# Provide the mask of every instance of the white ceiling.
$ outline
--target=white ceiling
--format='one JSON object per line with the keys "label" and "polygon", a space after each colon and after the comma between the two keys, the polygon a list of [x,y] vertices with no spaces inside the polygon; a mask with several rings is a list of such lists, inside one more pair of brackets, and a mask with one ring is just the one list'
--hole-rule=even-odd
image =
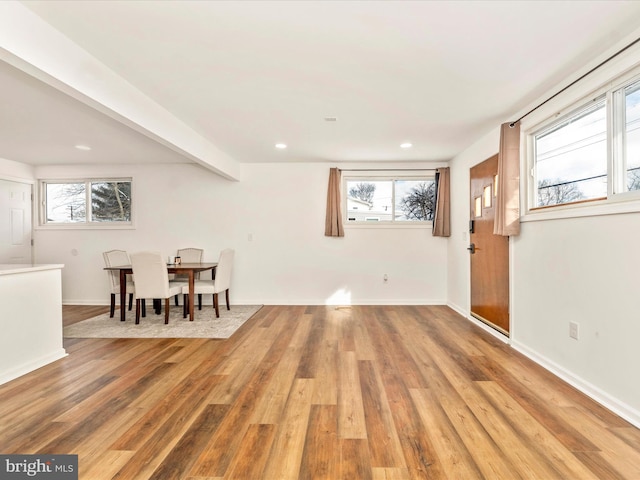
{"label": "white ceiling", "polygon": [[[182,163],[190,160],[71,97],[11,66],[0,61],[0,157],[34,165],[121,163]],[[75,149],[75,145],[91,146],[92,151],[85,151]]]}
{"label": "white ceiling", "polygon": [[[451,159],[485,133],[522,112],[557,83],[571,76],[640,26],[640,1],[283,1],[23,1],[22,4],[237,162],[328,161],[335,163],[361,161],[439,161]],[[121,163],[191,161],[187,158],[0,61],[0,157],[32,164],[117,162]],[[72,149],[76,143],[92,145],[90,153]],[[289,145],[283,152],[273,147],[278,141]],[[407,151],[398,146],[409,141],[415,146]],[[338,118],[336,122],[325,122],[325,116]]]}

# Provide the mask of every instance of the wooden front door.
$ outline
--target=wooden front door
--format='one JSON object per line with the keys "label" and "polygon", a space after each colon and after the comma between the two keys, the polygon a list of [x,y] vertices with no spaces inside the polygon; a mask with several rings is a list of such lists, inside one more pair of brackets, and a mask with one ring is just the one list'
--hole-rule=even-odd
{"label": "wooden front door", "polygon": [[32,229],[31,185],[10,181],[0,180],[0,263],[11,264],[32,263],[31,233]]}
{"label": "wooden front door", "polygon": [[498,156],[496,155],[470,169],[471,206],[470,211],[470,244],[469,248],[471,272],[471,314],[501,332],[508,335],[509,331],[509,256],[508,237],[493,235],[495,211],[496,190],[497,182]]}

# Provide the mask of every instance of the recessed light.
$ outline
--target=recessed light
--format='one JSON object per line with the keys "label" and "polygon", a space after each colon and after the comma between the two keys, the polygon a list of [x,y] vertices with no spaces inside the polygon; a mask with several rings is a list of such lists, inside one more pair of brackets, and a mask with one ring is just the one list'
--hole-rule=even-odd
{"label": "recessed light", "polygon": [[287,145],[283,143],[279,143],[275,144],[275,147],[279,149],[286,149],[287,147]]}
{"label": "recessed light", "polygon": [[75,145],[75,147],[76,149],[86,151],[90,151],[91,149],[91,147],[86,145],[84,145],[78,144],[80,145]]}
{"label": "recessed light", "polygon": [[402,147],[400,148],[407,149],[412,147],[412,143],[406,142],[407,143],[403,143],[399,146]]}

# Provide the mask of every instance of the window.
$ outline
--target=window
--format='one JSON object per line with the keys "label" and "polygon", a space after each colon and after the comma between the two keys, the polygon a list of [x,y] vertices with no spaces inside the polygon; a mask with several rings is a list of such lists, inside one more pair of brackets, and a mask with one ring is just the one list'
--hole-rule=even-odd
{"label": "window", "polygon": [[601,99],[595,105],[571,114],[566,118],[555,124],[549,129],[535,136],[535,163],[537,194],[535,207],[563,204],[581,200],[607,197],[607,140],[605,100]]}
{"label": "window", "polygon": [[624,116],[623,143],[622,157],[623,167],[623,171],[626,172],[625,178],[626,182],[625,186],[627,191],[640,190],[640,82],[637,82],[624,89],[624,107],[623,112]]}
{"label": "window", "polygon": [[435,182],[434,177],[386,177],[382,178],[371,176],[364,177],[345,177],[344,186],[346,201],[346,223],[353,224],[373,223],[378,222],[388,224],[423,224],[432,222],[435,209]]}
{"label": "window", "polygon": [[131,224],[132,204],[131,200],[132,184],[131,179],[93,179],[91,180],[56,181],[42,181],[40,186],[41,198],[41,225],[106,225]]}
{"label": "window", "polygon": [[633,80],[604,92],[596,98],[585,101],[567,114],[555,119],[530,135],[532,166],[530,206],[534,208],[562,205],[595,200],[605,200],[617,195],[640,190],[640,79]]}

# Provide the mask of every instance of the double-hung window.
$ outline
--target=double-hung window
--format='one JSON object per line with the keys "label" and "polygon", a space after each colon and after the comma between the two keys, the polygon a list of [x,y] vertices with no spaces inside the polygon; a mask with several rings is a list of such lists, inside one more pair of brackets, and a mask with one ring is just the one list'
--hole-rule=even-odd
{"label": "double-hung window", "polygon": [[640,193],[629,193],[640,190],[640,77],[635,77],[614,87],[601,90],[599,95],[579,103],[566,114],[548,121],[529,135],[531,166],[529,206],[530,210],[547,207],[613,199],[626,195],[632,198],[640,198]]}
{"label": "double-hung window", "polygon": [[343,193],[345,200],[345,206],[346,224],[428,225],[432,223],[435,210],[436,188],[434,175],[408,176],[376,176],[375,172],[368,174],[364,171],[362,176],[344,176]]}
{"label": "double-hung window", "polygon": [[74,225],[78,226],[87,225],[99,226],[112,225],[132,225],[132,181],[129,177],[124,179],[95,179],[73,180],[45,180],[40,182],[40,225]]}

